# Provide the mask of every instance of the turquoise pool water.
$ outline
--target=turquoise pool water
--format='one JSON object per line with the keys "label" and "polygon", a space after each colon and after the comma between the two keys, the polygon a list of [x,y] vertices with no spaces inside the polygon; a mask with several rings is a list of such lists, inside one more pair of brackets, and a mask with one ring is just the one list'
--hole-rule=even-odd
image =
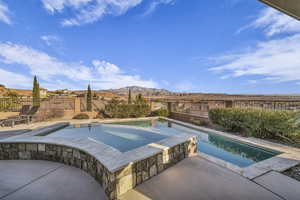
{"label": "turquoise pool water", "polygon": [[270,158],[279,154],[279,152],[276,152],[265,149],[252,146],[221,136],[202,132],[181,126],[177,124],[159,120],[160,121],[142,121],[126,122],[114,124],[93,124],[73,125],[45,136],[50,137],[89,138],[96,141],[100,141],[108,145],[113,147],[121,152],[125,152],[166,138],[178,134],[189,133],[198,135],[198,151],[218,158],[234,164],[241,167],[246,167],[254,163]]}
{"label": "turquoise pool water", "polygon": [[280,154],[281,153],[259,147],[252,146],[244,143],[221,136],[213,134],[207,133],[192,129],[181,126],[175,123],[169,123],[166,121],[161,121],[161,120],[153,126],[150,124],[152,123],[148,121],[140,122],[129,122],[119,123],[119,124],[135,126],[146,127],[153,127],[160,130],[162,132],[167,133],[171,135],[183,133],[189,133],[198,135],[198,151],[231,163],[240,167],[246,167],[258,162],[262,161]]}

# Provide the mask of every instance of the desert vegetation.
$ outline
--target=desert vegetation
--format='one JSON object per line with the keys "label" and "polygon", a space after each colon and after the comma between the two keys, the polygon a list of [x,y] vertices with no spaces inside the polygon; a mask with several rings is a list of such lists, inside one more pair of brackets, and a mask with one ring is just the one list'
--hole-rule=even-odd
{"label": "desert vegetation", "polygon": [[126,102],[126,101],[119,100],[118,98],[114,98],[108,102],[108,103],[105,107],[104,113],[105,117],[112,118],[131,118],[144,117],[149,116],[151,112],[150,107],[147,101],[145,100],[141,94],[137,95],[135,99],[132,103],[131,100]]}
{"label": "desert vegetation", "polygon": [[277,111],[273,110],[251,109],[229,108],[217,108],[215,109],[211,109],[209,113],[209,117],[212,123],[219,125],[227,131],[240,133],[246,136],[250,136],[259,138],[283,140],[294,143],[297,137],[298,139],[300,135],[300,130],[298,120],[298,113],[291,111]]}
{"label": "desert vegetation", "polygon": [[33,87],[32,94],[33,106],[40,106],[40,87],[36,76],[34,76]]}
{"label": "desert vegetation", "polygon": [[76,115],[72,118],[75,119],[80,120],[85,119],[89,119],[90,118],[89,115],[88,115],[84,113],[80,113]]}

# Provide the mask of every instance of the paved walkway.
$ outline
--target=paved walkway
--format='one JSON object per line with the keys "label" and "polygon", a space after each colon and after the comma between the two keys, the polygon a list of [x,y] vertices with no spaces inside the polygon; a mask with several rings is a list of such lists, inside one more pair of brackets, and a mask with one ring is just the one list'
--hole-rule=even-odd
{"label": "paved walkway", "polygon": [[0,161],[0,199],[3,200],[105,200],[107,199],[99,184],[90,176],[82,170],[57,163],[45,161]]}

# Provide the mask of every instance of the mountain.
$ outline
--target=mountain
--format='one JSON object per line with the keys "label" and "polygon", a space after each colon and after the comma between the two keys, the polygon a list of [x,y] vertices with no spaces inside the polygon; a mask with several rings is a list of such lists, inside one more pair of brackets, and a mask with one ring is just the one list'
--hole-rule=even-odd
{"label": "mountain", "polygon": [[128,95],[128,91],[131,90],[132,94],[136,95],[137,94],[141,94],[144,96],[164,96],[173,94],[173,93],[169,91],[164,89],[148,88],[136,86],[129,86],[131,87],[127,87],[116,89],[104,90],[107,92],[115,93],[115,94],[119,95],[124,96]]}

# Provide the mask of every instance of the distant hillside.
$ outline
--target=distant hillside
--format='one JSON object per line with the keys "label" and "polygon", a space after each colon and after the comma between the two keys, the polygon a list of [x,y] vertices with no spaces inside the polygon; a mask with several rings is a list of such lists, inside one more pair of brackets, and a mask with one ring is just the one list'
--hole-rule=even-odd
{"label": "distant hillside", "polygon": [[123,96],[126,95],[128,95],[128,91],[131,90],[132,94],[142,94],[144,96],[163,96],[170,95],[173,93],[169,91],[164,89],[148,88],[136,86],[129,86],[131,87],[126,87],[118,89],[104,90],[107,92],[115,93],[115,94]]}
{"label": "distant hillside", "polygon": [[0,85],[0,96],[3,96],[8,93],[8,89],[3,85]]}

